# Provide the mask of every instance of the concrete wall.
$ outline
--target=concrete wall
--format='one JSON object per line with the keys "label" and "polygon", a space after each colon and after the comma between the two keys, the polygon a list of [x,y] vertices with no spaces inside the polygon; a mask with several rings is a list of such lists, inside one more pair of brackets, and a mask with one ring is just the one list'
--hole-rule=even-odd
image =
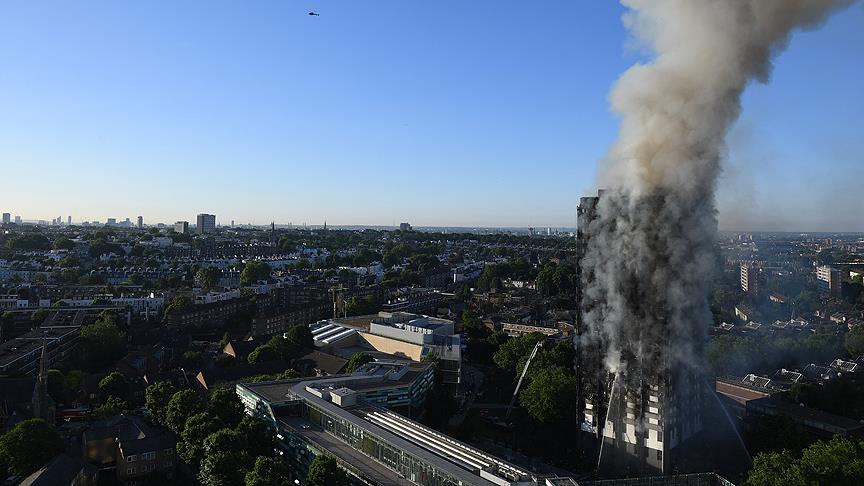
{"label": "concrete wall", "polygon": [[423,347],[420,345],[409,343],[382,336],[378,336],[364,332],[359,332],[360,338],[378,351],[399,356],[404,356],[414,361],[420,361]]}

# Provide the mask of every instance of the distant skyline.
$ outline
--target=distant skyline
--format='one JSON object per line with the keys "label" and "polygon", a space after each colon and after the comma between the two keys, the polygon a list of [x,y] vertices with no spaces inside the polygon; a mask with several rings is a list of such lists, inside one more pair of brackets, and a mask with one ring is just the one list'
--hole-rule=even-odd
{"label": "distant skyline", "polygon": [[[89,2],[83,6],[59,2],[9,2],[0,4],[0,210],[32,220],[72,216],[75,221],[144,216],[145,223],[191,221],[201,212],[217,214],[217,222],[350,225],[494,227],[573,227],[579,197],[593,193],[596,165],[617,135],[617,122],[608,110],[607,93],[619,75],[633,63],[646,60],[627,37],[620,19],[624,9],[615,2],[550,1],[538,6],[509,2],[359,2],[337,0],[313,5],[300,2]],[[864,180],[864,100],[859,85],[864,76],[864,5],[861,1],[817,31],[798,34],[777,61],[771,84],[752,86],[744,97],[742,118],[729,137],[728,162],[717,193],[721,230],[864,231],[860,181]],[[305,15],[314,7],[321,17]]]}

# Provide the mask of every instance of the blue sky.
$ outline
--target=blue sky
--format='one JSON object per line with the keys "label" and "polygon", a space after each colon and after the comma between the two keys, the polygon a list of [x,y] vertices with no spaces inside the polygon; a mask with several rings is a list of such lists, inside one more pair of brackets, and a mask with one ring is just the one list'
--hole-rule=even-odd
{"label": "blue sky", "polygon": [[[74,220],[144,216],[147,222],[192,219],[201,211],[217,213],[219,222],[289,223],[392,224],[486,226],[572,226],[577,198],[592,191],[596,164],[616,137],[617,121],[608,111],[607,92],[617,77],[639,58],[619,20],[624,8],[612,1],[391,1],[185,2],[1,2],[0,12],[0,209],[32,219],[72,215]],[[753,87],[745,96],[743,117],[730,136],[729,163],[718,192],[721,226],[730,229],[863,230],[864,102],[864,8],[860,3],[830,20],[820,31],[799,34],[778,61],[771,85]]]}

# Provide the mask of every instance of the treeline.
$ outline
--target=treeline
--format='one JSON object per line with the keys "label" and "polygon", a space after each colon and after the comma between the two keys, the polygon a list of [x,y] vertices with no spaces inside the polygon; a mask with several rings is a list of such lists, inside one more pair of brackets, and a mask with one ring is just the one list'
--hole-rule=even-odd
{"label": "treeline", "polygon": [[217,388],[205,399],[190,389],[178,390],[168,383],[162,382],[148,387],[146,391],[146,406],[151,413],[153,421],[169,428],[178,435],[177,451],[179,457],[196,472],[198,480],[205,486],[260,486],[272,484],[288,484],[290,477],[287,467],[274,457],[274,435],[269,425],[262,420],[245,414],[243,404],[231,388]]}
{"label": "treeline", "polygon": [[[813,363],[820,364],[846,355],[848,350],[858,350],[856,343],[862,341],[859,337],[862,331],[850,332],[845,335],[831,331],[822,330],[801,338],[790,337],[772,338],[727,335],[715,336],[709,340],[706,351],[706,356],[711,369],[717,376],[730,375],[739,376],[749,373],[772,373],[780,368],[786,368]],[[852,348],[843,347],[847,345]]]}

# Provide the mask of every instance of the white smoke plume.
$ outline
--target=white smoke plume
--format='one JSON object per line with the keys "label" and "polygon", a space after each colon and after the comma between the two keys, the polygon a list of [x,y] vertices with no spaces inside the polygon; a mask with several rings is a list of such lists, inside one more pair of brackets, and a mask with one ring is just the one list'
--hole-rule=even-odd
{"label": "white smoke plume", "polygon": [[603,345],[609,371],[624,371],[638,362],[640,375],[669,365],[701,363],[701,349],[710,316],[707,299],[715,266],[716,216],[714,192],[724,153],[726,133],[741,111],[740,97],[750,81],[769,82],[773,57],[787,46],[790,35],[797,30],[817,27],[829,14],[850,4],[853,0],[621,0],[629,10],[623,20],[634,36],[656,55],[650,63],[633,65],[617,82],[610,95],[612,110],[620,116],[620,135],[600,168],[599,186],[607,189],[599,202],[596,218],[587,229],[588,243],[582,266],[585,320],[588,336]]}

